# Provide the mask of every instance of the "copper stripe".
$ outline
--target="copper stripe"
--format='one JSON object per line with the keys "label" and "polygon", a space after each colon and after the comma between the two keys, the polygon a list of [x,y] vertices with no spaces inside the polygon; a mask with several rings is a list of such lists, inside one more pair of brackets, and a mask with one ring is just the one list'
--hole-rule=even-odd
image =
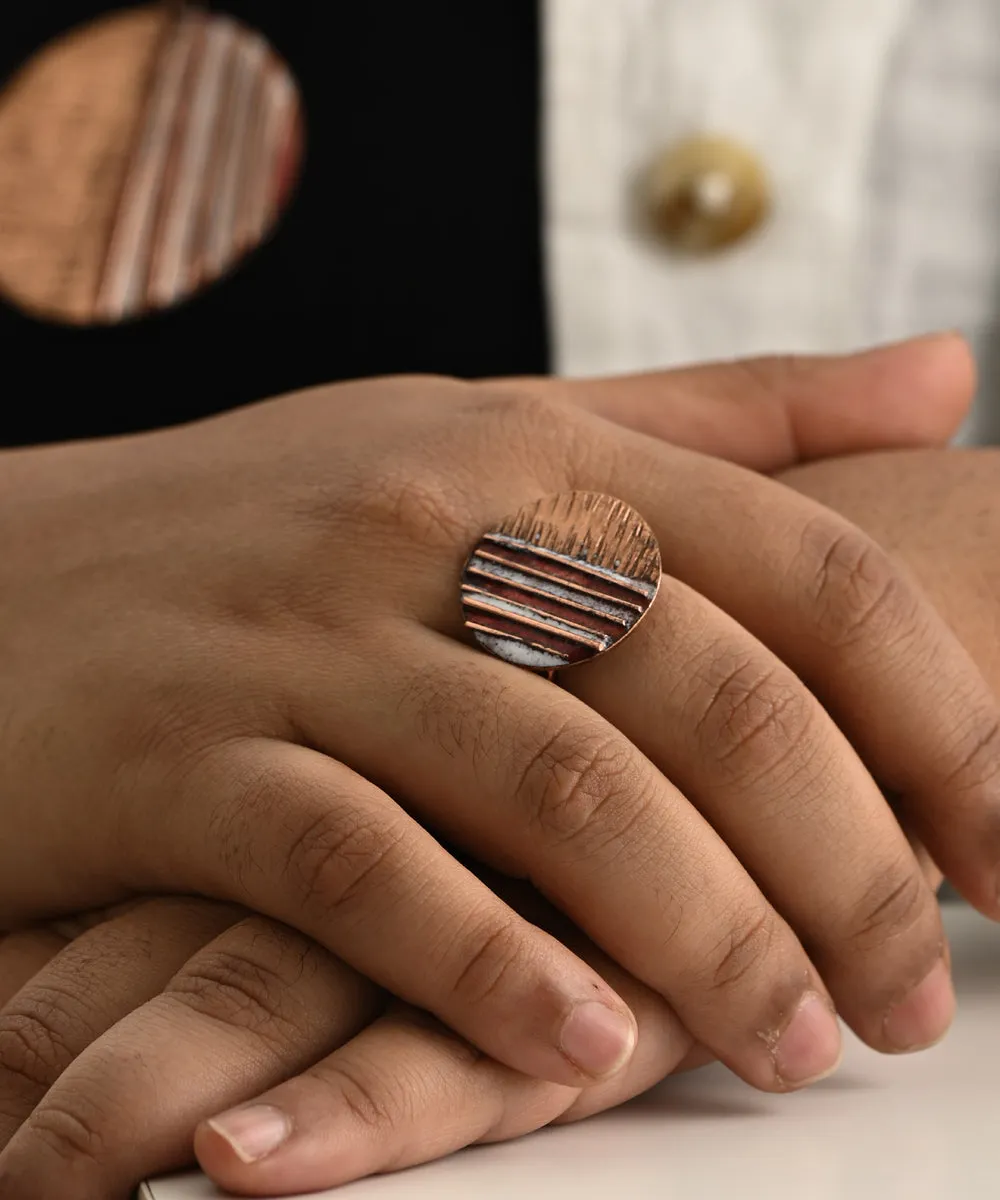
{"label": "copper stripe", "polygon": [[[629,627],[643,614],[643,606],[637,603],[610,598],[555,577],[551,573],[527,568],[517,563],[478,552],[470,558],[465,575],[483,581],[480,586],[486,589],[487,583],[494,588],[502,586],[516,588],[530,595],[547,597],[555,602],[590,613],[598,614],[610,621]],[[487,560],[484,565],[479,562],[481,558]]]}
{"label": "copper stripe", "polygon": [[642,586],[609,578],[608,573],[596,569],[588,571],[587,564],[566,558],[561,555],[547,552],[541,547],[515,542],[508,538],[500,540],[492,535],[484,535],[484,541],[489,541],[497,558],[515,566],[525,561],[537,563],[537,569],[548,577],[578,583],[589,588],[593,593],[610,600],[636,603],[636,596],[641,597],[640,604],[644,605],[652,596],[654,589],[648,595]]}
{"label": "copper stripe", "polygon": [[485,633],[511,641],[518,642],[541,653],[557,655],[567,666],[593,658],[595,652],[592,648],[579,644],[548,637],[544,642],[534,640],[525,634],[524,630],[512,623],[496,622],[485,623],[474,621],[467,621],[467,627],[474,632]]}
{"label": "copper stripe", "polygon": [[527,589],[522,586],[494,578],[492,587],[488,590],[470,582],[462,585],[463,596],[477,595],[486,597],[493,596],[518,604],[542,616],[554,617],[573,625],[587,618],[581,626],[592,632],[614,639],[621,637],[635,622],[627,618],[614,618],[581,604],[563,599],[549,592],[538,589]]}
{"label": "copper stripe", "polygon": [[621,607],[634,610],[638,617],[645,611],[645,604],[632,598],[619,598],[583,585],[572,580],[554,576],[551,571],[529,566],[523,562],[521,558],[510,555],[501,556],[482,549],[477,549],[470,563],[469,570],[493,579],[500,577],[473,567],[476,558],[513,568],[522,573],[543,580],[556,580],[560,586],[579,594],[603,600]]}
{"label": "copper stripe", "polygon": [[608,639],[577,623],[560,620],[558,625],[545,621],[540,613],[538,618],[488,604],[488,596],[483,597],[466,595],[463,600],[465,607],[517,626],[522,626],[544,632],[563,641],[584,645],[596,650],[602,650],[608,643]]}
{"label": "copper stripe", "polygon": [[[648,599],[655,591],[655,586],[621,573],[548,548],[544,546],[505,534],[488,533],[483,535],[483,539],[515,552],[530,554],[614,586],[638,593]],[[602,544],[599,540],[597,547]]]}

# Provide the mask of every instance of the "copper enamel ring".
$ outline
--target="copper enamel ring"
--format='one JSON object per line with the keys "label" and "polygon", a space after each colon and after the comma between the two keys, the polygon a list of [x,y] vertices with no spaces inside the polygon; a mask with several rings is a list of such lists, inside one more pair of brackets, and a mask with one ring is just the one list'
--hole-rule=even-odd
{"label": "copper enamel ring", "polygon": [[617,498],[600,493],[575,491],[533,500],[483,534],[465,564],[460,587],[465,624],[481,648],[507,662],[552,676],[556,670],[591,660],[616,645],[635,628],[655,599],[661,576],[661,554],[651,527],[632,507]]}

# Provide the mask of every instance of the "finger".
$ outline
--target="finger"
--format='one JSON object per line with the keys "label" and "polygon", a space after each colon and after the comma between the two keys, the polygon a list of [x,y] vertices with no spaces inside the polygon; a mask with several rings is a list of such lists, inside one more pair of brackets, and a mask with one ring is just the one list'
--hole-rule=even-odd
{"label": "finger", "polygon": [[[806,946],[842,1017],[873,1047],[890,1052],[921,1048],[940,1040],[954,1016],[954,996],[944,967],[933,1002],[906,1003],[912,988],[942,959],[945,937],[934,892],[889,805],[840,731],[794,673],[731,619],[682,584],[665,577],[640,638],[626,639],[620,649],[567,676],[567,686],[624,731],[703,813]],[[770,930],[749,925],[735,961],[751,972]],[[669,655],[651,655],[646,643],[670,648]]]}
{"label": "finger", "polygon": [[94,1041],[121,1018],[157,994],[189,956],[238,918],[235,908],[202,901],[168,898],[151,900],[90,929],[62,949],[13,996],[0,1012],[0,1146],[4,1146],[65,1069]]}
{"label": "finger", "polygon": [[[943,954],[944,937],[937,902],[898,823],[850,745],[794,674],[728,617],[682,584],[666,577],[641,633],[607,656],[566,676],[568,687],[611,722],[599,723],[544,681],[529,675],[518,688],[502,665],[441,646],[435,667],[431,653],[399,652],[392,659],[422,663],[419,670],[367,695],[401,695],[391,714],[361,711],[349,737],[359,753],[377,754],[360,724],[377,727],[398,746],[390,784],[408,793],[429,820],[511,871],[526,872],[615,958],[666,995],[692,1033],[743,1077],[766,1087],[752,1053],[775,1043],[799,997],[777,999],[797,970],[802,991],[808,990],[809,964],[774,907],[797,932],[845,1020],[870,1044],[887,1052],[916,1048],[938,1040],[951,1022],[954,1000],[946,972],[933,1002],[902,1003]],[[704,812],[729,849],[723,854],[676,791],[611,729],[614,725]],[[822,1073],[810,1044],[801,1072],[786,1060],[780,1075],[785,1084]],[[768,1005],[783,1016],[770,1031],[765,1023]],[[669,656],[650,655],[647,645],[671,647]]]}
{"label": "finger", "polygon": [[[564,393],[576,403],[609,420],[661,439],[768,473],[802,461],[879,449],[942,445],[952,437],[967,412],[975,391],[975,365],[967,344],[956,334],[938,334],[846,357],[769,358],[688,368],[607,380],[573,381]],[[548,392],[561,386],[545,383]]]}
{"label": "finger", "polygon": [[[603,437],[590,444],[590,464],[602,488],[633,502],[654,526],[668,569],[722,608],[769,647],[809,685],[853,743],[882,788],[899,795],[902,814],[943,871],[987,915],[1000,919],[1000,705],[967,653],[901,567],[849,522],[774,482],[719,461],[625,434],[623,444],[600,460]],[[705,530],[712,530],[711,553],[707,549]]]}
{"label": "finger", "polygon": [[840,1055],[839,1033],[823,983],[795,935],[711,826],[623,733],[585,704],[543,679],[429,632],[405,630],[394,638],[383,627],[374,678],[359,688],[354,704],[337,706],[333,679],[324,695],[302,692],[303,714],[323,713],[324,723],[303,726],[313,743],[349,745],[361,764],[381,773],[422,819],[501,870],[527,877],[616,961],[668,999],[689,1031],[743,1078],[761,1089],[783,1090],[809,1082],[833,1069]]}
{"label": "finger", "polygon": [[0,1009],[53,958],[65,947],[68,939],[45,927],[37,927],[18,931],[0,937]]}
{"label": "finger", "polygon": [[103,909],[98,909],[41,925],[35,925],[0,937],[0,1009],[74,939],[95,926],[99,925],[145,901],[132,900]]}
{"label": "finger", "polygon": [[662,1000],[577,938],[572,944],[628,1001],[639,1023],[639,1049],[627,1068],[614,1078],[581,1091],[530,1079],[480,1054],[451,1031],[417,1011],[399,1006],[307,1072],[199,1126],[194,1145],[202,1167],[221,1187],[241,1194],[274,1195],[332,1187],[364,1176],[426,1162],[476,1142],[496,1142],[520,1136],[557,1119],[574,1119],[618,1105],[664,1078],[688,1053],[692,1041]]}
{"label": "finger", "polygon": [[0,1155],[0,1193],[18,1197],[46,1196],[47,1200],[124,1200],[144,1176],[185,1166],[191,1157],[191,1136],[199,1120],[303,1070],[346,1041],[376,1015],[382,999],[372,985],[303,936],[277,923],[253,916],[235,925],[197,953],[156,998],[126,1016],[71,1063]]}
{"label": "finger", "polygon": [[[621,1070],[635,1047],[634,1017],[602,979],[561,944],[518,916],[382,791],[341,764],[311,750],[285,743],[260,740],[220,751],[194,773],[168,813],[168,843],[178,847],[188,883],[201,893],[228,894],[253,909],[293,924],[393,994],[431,1012],[493,1057],[527,1073],[570,1085],[581,1085]],[[170,865],[159,854],[138,866],[145,878],[163,871],[162,886],[169,886]]]}

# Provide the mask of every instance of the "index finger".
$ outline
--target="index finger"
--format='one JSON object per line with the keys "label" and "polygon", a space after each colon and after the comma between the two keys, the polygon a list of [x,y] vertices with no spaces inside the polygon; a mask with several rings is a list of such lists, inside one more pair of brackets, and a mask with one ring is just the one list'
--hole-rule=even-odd
{"label": "index finger", "polygon": [[966,342],[956,334],[935,334],[849,356],[775,356],[734,363],[708,364],[605,380],[548,381],[546,391],[563,389],[575,404],[611,421],[667,441],[761,471],[775,471],[796,463],[878,449],[944,445],[955,433],[975,393],[975,364]]}

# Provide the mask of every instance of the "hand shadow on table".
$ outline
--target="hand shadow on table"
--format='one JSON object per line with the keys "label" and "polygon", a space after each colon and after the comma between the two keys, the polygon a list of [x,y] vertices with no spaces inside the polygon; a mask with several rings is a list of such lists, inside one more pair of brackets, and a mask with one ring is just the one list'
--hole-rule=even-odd
{"label": "hand shadow on table", "polygon": [[773,1116],[779,1116],[781,1105],[814,1092],[840,1091],[854,1093],[876,1089],[880,1086],[854,1071],[844,1070],[814,1085],[806,1092],[772,1094],[756,1092],[747,1085],[735,1083],[729,1071],[718,1063],[681,1075],[670,1077],[628,1104],[628,1108],[669,1116],[672,1121]]}
{"label": "hand shadow on table", "polygon": [[[705,1118],[743,1118],[778,1114],[782,1103],[795,1102],[813,1093],[834,1092],[856,1093],[878,1089],[883,1085],[855,1071],[844,1069],[804,1091],[778,1095],[754,1092],[748,1085],[735,1087],[731,1074],[720,1064],[713,1065],[670,1077],[629,1103],[626,1107],[669,1116],[672,1121],[701,1120]],[[954,928],[951,940],[954,979],[960,1005],[963,995],[996,996],[1000,1017],[1000,925],[976,916]]]}

